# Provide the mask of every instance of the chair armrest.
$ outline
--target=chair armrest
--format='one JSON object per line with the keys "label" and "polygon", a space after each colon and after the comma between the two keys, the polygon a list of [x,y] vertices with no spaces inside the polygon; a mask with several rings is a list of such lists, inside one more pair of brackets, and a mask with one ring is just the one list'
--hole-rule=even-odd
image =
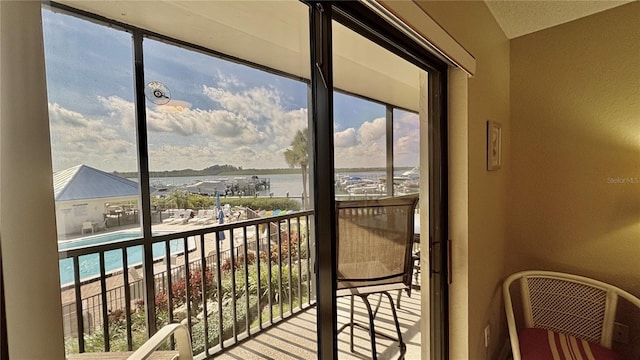
{"label": "chair armrest", "polygon": [[168,338],[172,335],[175,335],[176,344],[178,348],[179,360],[192,360],[193,356],[191,346],[190,335],[186,326],[179,324],[170,324],[163,327],[149,339],[136,351],[127,360],[141,360],[146,359]]}

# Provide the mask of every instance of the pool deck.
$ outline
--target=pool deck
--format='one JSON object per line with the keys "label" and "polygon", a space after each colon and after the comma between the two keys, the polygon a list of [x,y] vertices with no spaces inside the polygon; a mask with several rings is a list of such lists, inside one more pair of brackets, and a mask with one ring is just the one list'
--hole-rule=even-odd
{"label": "pool deck", "polygon": [[[188,224],[153,224],[153,231],[168,231],[178,233],[208,226],[211,225]],[[94,280],[81,286],[81,290],[82,298],[90,297],[101,293],[101,285],[99,279]],[[109,290],[123,286],[124,279],[121,272],[106,278],[106,289]],[[61,290],[61,299],[63,305],[75,302],[75,292],[73,288]],[[215,250],[215,242],[214,233],[205,235],[205,249],[204,253],[208,254]],[[229,241],[230,237],[229,231],[225,231],[225,240],[220,242],[220,250],[223,251],[229,249],[230,243]],[[190,262],[200,258],[200,244],[196,241],[196,251],[190,252]],[[154,264],[154,273],[157,274],[166,271],[166,265],[162,262]],[[176,263],[171,266],[173,267],[184,265],[184,256],[177,256]],[[132,229],[139,229],[139,226],[125,226],[113,231],[129,230]],[[143,277],[143,269],[137,268],[138,279]],[[136,282],[136,276],[129,275],[129,283]],[[83,237],[81,234],[74,237],[68,237],[67,240]],[[107,234],[103,230],[101,234]]]}

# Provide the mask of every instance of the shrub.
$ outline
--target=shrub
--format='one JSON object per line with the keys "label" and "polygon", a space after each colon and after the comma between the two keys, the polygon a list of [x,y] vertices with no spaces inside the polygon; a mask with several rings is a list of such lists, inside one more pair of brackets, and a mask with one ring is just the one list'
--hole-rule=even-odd
{"label": "shrub", "polygon": [[[297,259],[297,246],[298,240],[297,233],[292,232],[288,242],[287,239],[286,233],[283,233],[283,238],[281,244],[281,253],[279,254],[277,245],[271,245],[270,247],[269,256],[272,264],[279,264],[279,256],[281,256],[282,263],[288,263],[289,252],[291,252],[292,261],[293,260]],[[265,252],[261,251],[260,254],[260,258],[262,263],[267,263],[267,256]]]}
{"label": "shrub", "polygon": [[[192,194],[187,194],[182,191],[174,191],[166,198],[152,198],[152,205],[159,209],[178,208],[190,208],[194,209],[213,208],[216,203],[216,198],[202,195]],[[264,198],[246,197],[240,198],[222,197],[221,202],[225,204],[229,203],[232,207],[237,206],[246,207],[252,209],[274,210],[278,209],[283,210],[300,210],[301,204],[296,200],[284,197]]]}
{"label": "shrub", "polygon": [[[235,257],[234,266],[234,270],[236,270],[244,267],[245,259],[244,260],[244,255],[241,255],[236,258]],[[231,270],[231,257],[228,257],[221,266],[221,271],[228,272]],[[256,258],[255,253],[251,252],[248,252],[247,259],[248,266],[254,263]]]}
{"label": "shrub", "polygon": [[[198,309],[202,301],[203,282],[202,279],[202,271],[196,268],[195,270],[190,272],[189,280],[190,292],[189,300],[196,309]],[[186,280],[182,279],[172,284],[172,299],[174,306],[179,306],[185,303],[186,299]],[[212,291],[214,282],[213,279],[213,275],[210,269],[205,269],[205,275],[204,288],[209,295]]]}
{"label": "shrub", "polygon": [[[248,317],[251,324],[257,317],[260,311],[257,307],[257,297],[249,296],[249,309],[246,308],[246,297],[243,296],[236,299],[236,320],[234,325],[233,316],[233,306],[230,304],[223,306],[222,315],[223,324],[222,335],[223,340],[230,339],[233,335],[233,327],[236,326],[236,332],[240,332],[245,326]],[[203,321],[193,325],[191,332],[193,353],[198,354],[204,351],[205,346],[204,325]],[[220,333],[217,308],[207,317],[208,323],[209,348],[220,343]]]}

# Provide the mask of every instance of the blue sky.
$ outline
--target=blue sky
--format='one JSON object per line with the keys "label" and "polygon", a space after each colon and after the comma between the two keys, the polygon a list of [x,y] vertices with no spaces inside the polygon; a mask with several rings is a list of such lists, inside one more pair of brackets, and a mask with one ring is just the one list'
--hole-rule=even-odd
{"label": "blue sky", "polygon": [[[200,169],[217,164],[227,164],[249,168],[288,168],[283,155],[297,130],[307,128],[307,87],[305,83],[146,38],[144,44],[145,82],[155,81],[163,83],[171,92],[171,100],[166,104],[158,105],[146,100],[150,170]],[[137,169],[137,160],[133,80],[132,43],[130,34],[69,16],[43,9],[43,22],[54,172],[82,163],[107,171],[132,171]],[[384,166],[385,109],[383,105],[337,93],[334,97],[334,114],[336,167],[365,167]],[[396,164],[403,166],[418,165],[417,114],[398,112],[394,130]]]}

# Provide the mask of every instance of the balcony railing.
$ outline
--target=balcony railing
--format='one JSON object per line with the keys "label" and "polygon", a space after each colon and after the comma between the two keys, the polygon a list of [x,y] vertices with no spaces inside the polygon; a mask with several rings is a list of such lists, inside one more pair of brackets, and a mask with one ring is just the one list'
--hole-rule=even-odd
{"label": "balcony railing", "polygon": [[[67,353],[136,350],[147,338],[148,321],[157,328],[169,323],[180,322],[188,326],[191,334],[194,353],[208,357],[311,305],[314,301],[311,294],[311,247],[310,227],[313,211],[300,211],[283,215],[252,219],[160,235],[149,239],[137,239],[61,251],[58,258],[73,262],[73,282],[62,287],[64,325]],[[128,259],[134,252],[153,248],[164,247],[164,252],[150,263],[138,262]],[[81,271],[87,258],[97,256],[99,273],[90,278],[81,278]],[[153,304],[145,304],[147,290],[154,294]],[[119,267],[115,269],[106,262],[118,257]],[[145,281],[144,274],[153,273],[153,281]],[[165,347],[173,347],[174,343],[168,343]]]}

